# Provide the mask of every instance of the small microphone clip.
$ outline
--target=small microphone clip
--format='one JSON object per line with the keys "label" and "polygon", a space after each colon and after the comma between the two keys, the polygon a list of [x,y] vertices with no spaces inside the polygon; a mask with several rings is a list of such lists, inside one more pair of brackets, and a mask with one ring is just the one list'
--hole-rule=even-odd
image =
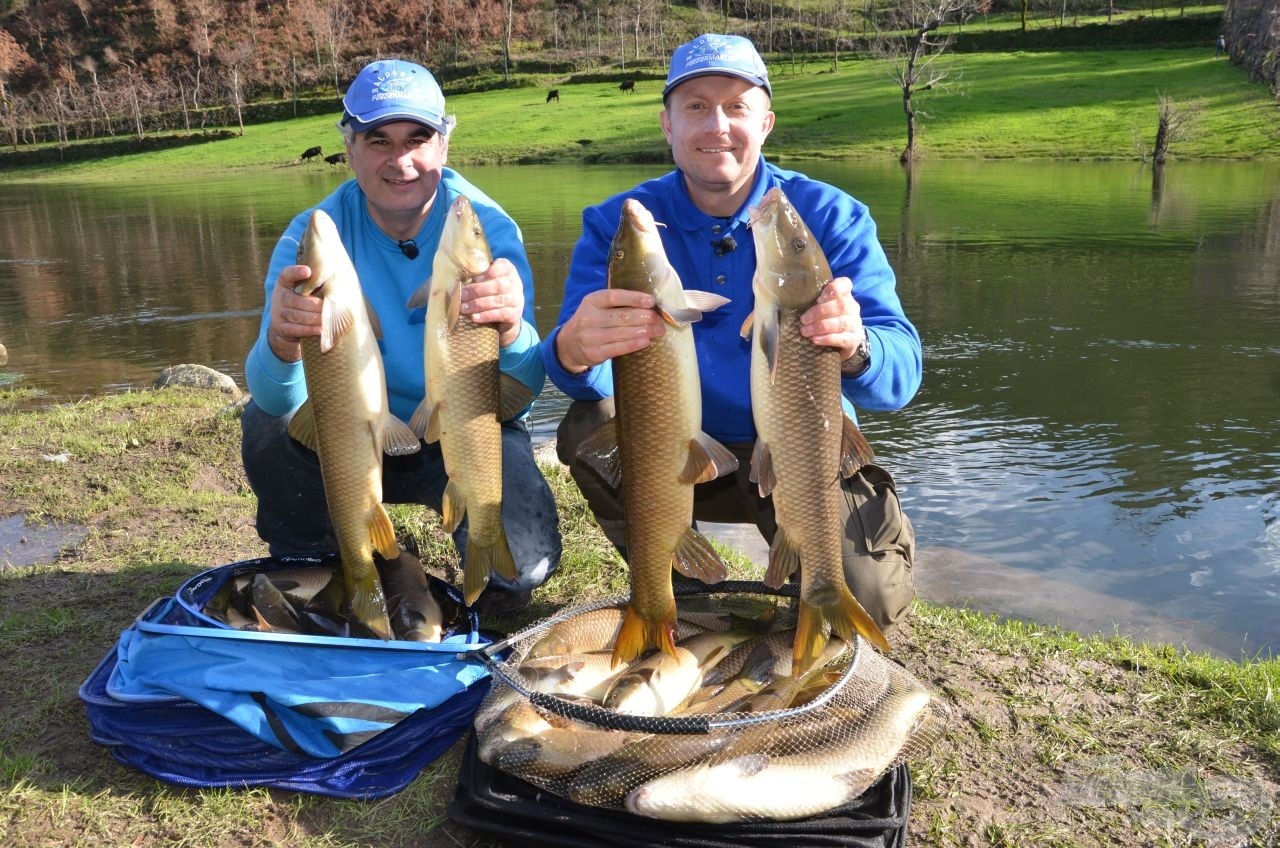
{"label": "small microphone clip", "polygon": [[731,252],[736,248],[736,240],[730,235],[725,235],[717,241],[710,242],[717,257],[722,257]]}
{"label": "small microphone clip", "polygon": [[397,246],[406,257],[411,260],[416,259],[420,252],[416,243],[413,239],[397,240]]}

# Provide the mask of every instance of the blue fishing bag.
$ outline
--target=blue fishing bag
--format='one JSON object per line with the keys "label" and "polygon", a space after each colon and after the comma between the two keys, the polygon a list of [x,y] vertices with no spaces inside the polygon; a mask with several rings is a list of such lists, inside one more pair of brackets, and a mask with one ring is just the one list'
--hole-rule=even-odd
{"label": "blue fishing bag", "polygon": [[[158,599],[126,630],[80,688],[94,741],[109,747],[115,760],[162,780],[190,787],[264,786],[338,797],[378,798],[400,791],[468,729],[490,684],[485,664],[458,655],[487,645],[473,613],[437,643],[429,643],[244,631],[231,628],[204,614],[205,605],[229,580],[246,573],[333,563],[332,559],[267,558],[230,564],[201,573],[182,586],[174,596]],[[429,578],[460,605],[456,588]]]}

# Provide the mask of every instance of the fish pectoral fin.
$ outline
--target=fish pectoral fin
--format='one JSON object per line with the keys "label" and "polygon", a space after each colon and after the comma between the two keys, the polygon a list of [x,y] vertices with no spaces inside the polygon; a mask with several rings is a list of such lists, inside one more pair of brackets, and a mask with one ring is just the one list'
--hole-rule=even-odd
{"label": "fish pectoral fin", "polygon": [[446,289],[444,295],[446,314],[445,327],[451,332],[457,329],[461,318],[462,286],[462,279],[456,279]]}
{"label": "fish pectoral fin", "polygon": [[729,768],[737,772],[739,777],[749,777],[759,773],[767,767],[771,759],[769,755],[764,753],[754,753],[738,757],[724,763],[724,767]]}
{"label": "fish pectoral fin", "polygon": [[386,560],[392,560],[399,556],[399,548],[396,538],[394,527],[384,506],[378,503],[369,519],[367,526],[372,547]]}
{"label": "fish pectoral fin", "polygon": [[364,304],[367,317],[372,331],[375,338],[380,341],[383,339],[383,332],[379,317],[376,311],[366,296],[362,295],[364,299]]}
{"label": "fish pectoral fin", "polygon": [[622,475],[622,459],[617,437],[616,418],[611,418],[599,426],[585,439],[581,442],[576,451],[576,457],[586,465],[596,471],[607,484],[616,490],[620,487]]}
{"label": "fish pectoral fin", "polygon": [[458,526],[466,513],[466,503],[463,491],[453,480],[448,480],[442,500],[442,525],[445,532],[452,533]]}
{"label": "fish pectoral fin", "polygon": [[429,397],[424,397],[415,410],[408,424],[409,429],[426,443],[430,444],[440,441],[440,425],[436,407],[432,403]]}
{"label": "fish pectoral fin", "polygon": [[383,449],[385,453],[394,456],[401,456],[415,453],[420,450],[421,444],[417,435],[413,430],[396,416],[388,414],[384,423],[383,436]]}
{"label": "fish pectoral fin", "polygon": [[417,289],[406,303],[406,309],[411,309],[423,308],[427,306],[429,302],[431,289],[431,279],[429,276],[426,281]]}
{"label": "fish pectoral fin", "polygon": [[288,434],[297,441],[314,452],[317,448],[318,443],[313,404],[308,400],[302,404],[294,414],[287,428]]}
{"label": "fish pectoral fin", "polygon": [[326,297],[322,307],[321,330],[319,344],[322,353],[328,353],[344,335],[354,326],[355,316],[349,306],[345,304],[338,304]]}
{"label": "fish pectoral fin", "polygon": [[754,320],[754,310],[753,312],[748,313],[741,326],[739,334],[741,338],[746,339],[751,337]]}
{"label": "fish pectoral fin", "polygon": [[534,394],[532,390],[518,379],[506,373],[499,373],[499,406],[498,417],[499,421],[506,421],[513,418],[534,400]]}
{"label": "fish pectoral fin", "polygon": [[706,537],[691,527],[685,531],[672,554],[672,567],[685,576],[697,579],[709,584],[719,582],[727,578],[728,572],[725,563]]}
{"label": "fish pectoral fin", "polygon": [[763,579],[764,583],[771,588],[779,588],[786,583],[791,574],[797,571],[800,567],[800,551],[791,541],[783,527],[778,527],[769,552],[769,564]]}
{"label": "fish pectoral fin", "polygon": [[860,429],[846,412],[843,416],[841,451],[841,475],[845,478],[851,477],[855,473],[863,466],[874,461],[874,451]]}
{"label": "fish pectoral fin", "polygon": [[667,324],[673,327],[682,327],[701,320],[702,312],[692,307],[672,305],[668,306],[659,304],[654,308]]}
{"label": "fish pectoral fin", "polygon": [[779,315],[775,312],[771,314],[766,314],[765,319],[758,326],[758,332],[760,348],[765,359],[770,385],[774,385],[776,380],[777,367],[779,359],[780,327]]}
{"label": "fish pectoral fin", "polygon": [[772,464],[771,453],[767,444],[763,439],[758,438],[755,444],[751,461],[750,480],[757,484],[760,497],[769,497],[776,486],[776,480]]}
{"label": "fish pectoral fin", "polygon": [[703,313],[713,311],[729,303],[730,299],[712,292],[697,290],[685,290],[684,294],[687,305]]}
{"label": "fish pectoral fin", "polygon": [[694,485],[712,480],[734,471],[738,468],[738,460],[726,447],[705,433],[700,433],[689,442],[689,451],[685,466],[679,477],[679,482],[688,485]]}

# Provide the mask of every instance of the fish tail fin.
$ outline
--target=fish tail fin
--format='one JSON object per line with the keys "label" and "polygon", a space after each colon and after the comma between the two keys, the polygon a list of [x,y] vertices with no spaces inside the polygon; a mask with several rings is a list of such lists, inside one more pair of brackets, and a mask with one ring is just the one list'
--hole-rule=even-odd
{"label": "fish tail fin", "polygon": [[828,637],[825,627],[826,618],[822,608],[806,602],[802,599],[799,604],[799,608],[793,644],[792,676],[800,676],[812,667],[824,650]]}
{"label": "fish tail fin", "polygon": [[352,616],[380,638],[389,640],[393,638],[385,595],[378,579],[376,569],[370,568],[366,573],[355,580],[352,593],[348,599],[348,607]]}
{"label": "fish tail fin", "polygon": [[674,600],[667,613],[661,619],[646,619],[637,612],[633,606],[628,606],[621,628],[615,642],[612,657],[612,667],[616,668],[641,656],[651,647],[657,647],[669,655],[678,658],[675,644],[676,610]]}
{"label": "fish tail fin", "polygon": [[474,538],[467,538],[466,561],[464,567],[464,594],[468,605],[473,604],[487,585],[492,574],[496,573],[513,582],[518,581],[519,575],[504,532],[500,529],[495,539],[488,542],[482,542]]}
{"label": "fish tail fin", "polygon": [[824,619],[831,624],[832,631],[841,638],[850,643],[854,642],[854,630],[880,650],[888,653],[891,649],[880,628],[848,588],[842,587],[835,602],[823,608]]}

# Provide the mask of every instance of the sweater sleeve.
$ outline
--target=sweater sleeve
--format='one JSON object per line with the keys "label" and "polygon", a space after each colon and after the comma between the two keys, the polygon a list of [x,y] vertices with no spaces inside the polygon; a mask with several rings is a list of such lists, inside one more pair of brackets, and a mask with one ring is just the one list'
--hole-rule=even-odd
{"label": "sweater sleeve", "polygon": [[307,399],[307,390],[301,361],[289,363],[280,360],[271,349],[266,337],[270,319],[270,306],[276,282],[281,271],[289,265],[296,264],[297,246],[305,228],[310,209],[294,219],[281,237],[273,251],[264,283],[265,301],[258,338],[248,354],[245,365],[245,380],[254,401],[263,411],[272,416],[282,416],[295,410]]}

